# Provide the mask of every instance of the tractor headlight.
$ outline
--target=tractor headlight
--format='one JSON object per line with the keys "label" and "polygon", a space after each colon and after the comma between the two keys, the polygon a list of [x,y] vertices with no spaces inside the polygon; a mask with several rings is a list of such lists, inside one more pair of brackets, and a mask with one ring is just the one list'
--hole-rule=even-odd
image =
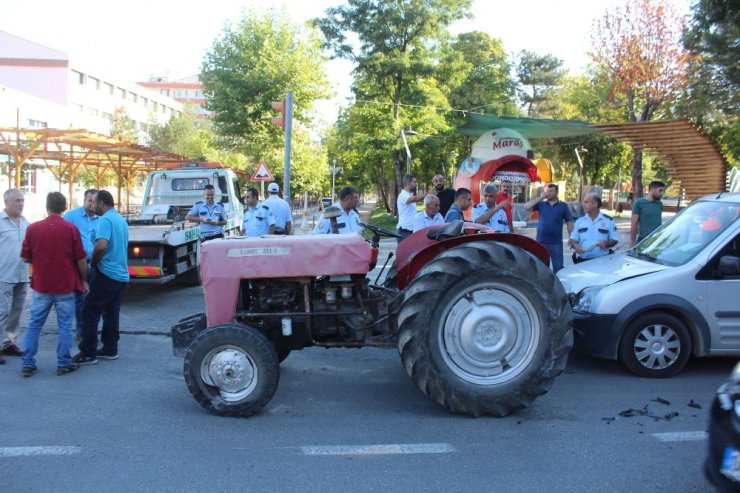
{"label": "tractor headlight", "polygon": [[592,286],[584,289],[577,295],[572,307],[574,311],[585,313],[589,312],[594,298],[595,298],[602,289],[607,286],[603,285],[601,286]]}

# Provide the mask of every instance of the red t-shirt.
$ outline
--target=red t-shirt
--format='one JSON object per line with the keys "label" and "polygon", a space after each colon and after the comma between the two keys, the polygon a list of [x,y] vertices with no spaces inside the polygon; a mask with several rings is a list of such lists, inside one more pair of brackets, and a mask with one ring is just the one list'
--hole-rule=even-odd
{"label": "red t-shirt", "polygon": [[513,229],[512,214],[512,198],[506,193],[499,191],[496,196],[496,202],[497,204],[505,200],[509,201],[508,205],[504,209],[506,214],[510,229]]}
{"label": "red t-shirt", "polygon": [[44,220],[31,224],[27,229],[20,256],[31,261],[33,268],[31,287],[35,291],[46,294],[62,294],[74,291],[82,292],[83,288],[77,264],[80,259],[86,258],[79,232],[76,226],[57,215],[51,215]]}

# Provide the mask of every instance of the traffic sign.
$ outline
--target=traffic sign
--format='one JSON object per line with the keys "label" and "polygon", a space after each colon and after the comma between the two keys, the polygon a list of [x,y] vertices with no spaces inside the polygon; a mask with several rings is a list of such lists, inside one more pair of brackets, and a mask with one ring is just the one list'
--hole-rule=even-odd
{"label": "traffic sign", "polygon": [[274,179],[272,174],[271,174],[264,161],[260,161],[260,162],[257,168],[254,172],[251,177],[251,181],[273,181]]}

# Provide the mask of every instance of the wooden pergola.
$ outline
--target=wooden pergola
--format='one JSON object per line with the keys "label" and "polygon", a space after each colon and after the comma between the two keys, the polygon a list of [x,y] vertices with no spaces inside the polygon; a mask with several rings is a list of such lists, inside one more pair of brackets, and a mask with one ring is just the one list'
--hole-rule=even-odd
{"label": "wooden pergola", "polygon": [[[81,129],[26,128],[6,127],[0,126],[0,153],[11,156],[13,163],[9,163],[8,176],[14,169],[15,187],[21,187],[21,167],[30,160],[43,163],[59,181],[60,188],[64,176],[68,174],[69,190],[69,197],[72,197],[75,174],[82,168],[92,173],[96,178],[98,189],[101,184],[101,179],[106,170],[112,169],[118,178],[117,205],[122,210],[121,193],[122,188],[130,190],[137,173],[144,173],[161,168],[164,163],[178,163],[192,161],[186,157],[133,143],[120,141],[111,137]],[[126,211],[130,211],[129,194],[126,193]]]}

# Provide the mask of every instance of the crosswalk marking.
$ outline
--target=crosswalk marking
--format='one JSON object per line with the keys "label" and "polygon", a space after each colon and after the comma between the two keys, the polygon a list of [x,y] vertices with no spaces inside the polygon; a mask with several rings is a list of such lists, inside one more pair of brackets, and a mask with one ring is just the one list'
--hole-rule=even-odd
{"label": "crosswalk marking", "polygon": [[686,432],[678,432],[656,433],[650,435],[663,442],[699,441],[708,439],[707,431],[688,431]]}
{"label": "crosswalk marking", "polygon": [[75,455],[81,453],[81,447],[75,446],[37,446],[33,447],[0,447],[0,457],[18,457],[33,456],[68,455]]}
{"label": "crosswalk marking", "polygon": [[327,446],[306,446],[300,448],[303,455],[311,455],[316,456],[323,455],[327,456],[334,455],[387,455],[410,454],[434,454],[451,453],[456,451],[452,445],[445,443],[423,443],[421,444],[397,444],[363,445]]}

